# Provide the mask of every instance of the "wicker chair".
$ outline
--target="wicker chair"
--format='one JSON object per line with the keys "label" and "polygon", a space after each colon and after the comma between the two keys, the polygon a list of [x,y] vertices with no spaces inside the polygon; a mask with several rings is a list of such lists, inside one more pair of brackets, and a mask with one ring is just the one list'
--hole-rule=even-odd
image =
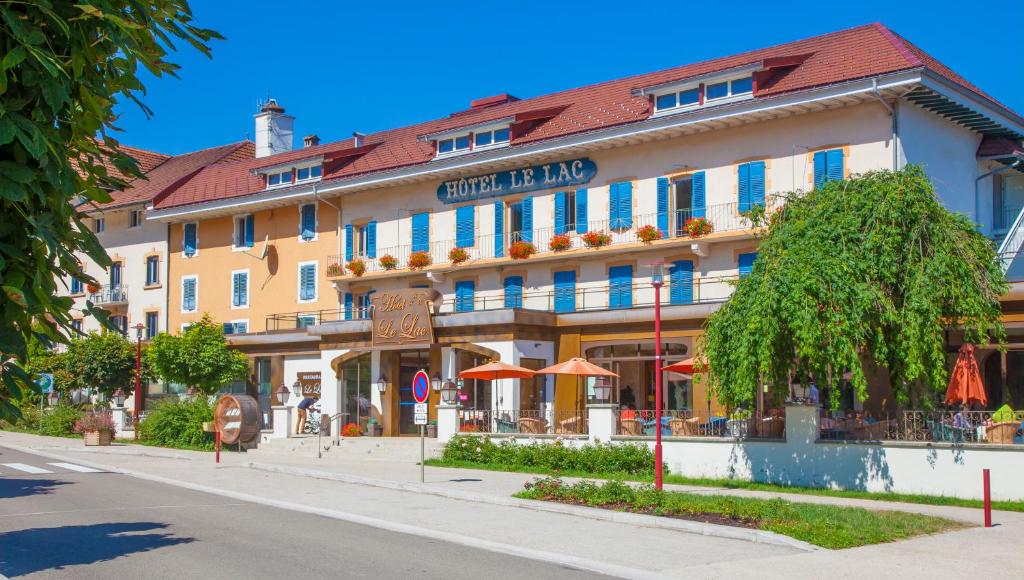
{"label": "wicker chair", "polygon": [[622,435],[632,435],[637,436],[642,435],[643,427],[641,421],[634,419],[622,419],[620,422],[620,426],[619,433]]}
{"label": "wicker chair", "polygon": [[558,422],[556,429],[556,433],[561,434],[587,434],[587,419],[583,417],[571,417]]}
{"label": "wicker chair", "polygon": [[687,419],[680,417],[671,419],[668,424],[672,435],[675,436],[698,436],[698,427],[700,420],[696,417]]}
{"label": "wicker chair", "polygon": [[760,431],[759,435],[764,438],[777,439],[783,439],[784,435],[785,425],[784,418],[780,417],[766,417],[761,419]]}
{"label": "wicker chair", "polygon": [[1015,421],[1011,422],[1000,422],[986,428],[986,438],[989,443],[1000,444],[1013,444],[1016,433],[1021,427],[1021,423]]}
{"label": "wicker chair", "polygon": [[886,420],[873,423],[866,423],[853,428],[852,431],[852,439],[862,441],[879,441],[887,439],[890,428],[895,426],[895,421],[891,420]]}
{"label": "wicker chair", "polygon": [[531,434],[543,434],[547,433],[547,421],[540,418],[524,417],[519,419],[519,427],[520,433]]}

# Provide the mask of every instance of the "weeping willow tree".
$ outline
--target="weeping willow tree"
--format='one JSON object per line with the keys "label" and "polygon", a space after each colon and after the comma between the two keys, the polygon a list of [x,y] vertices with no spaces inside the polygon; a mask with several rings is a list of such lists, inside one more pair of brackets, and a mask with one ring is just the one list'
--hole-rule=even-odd
{"label": "weeping willow tree", "polygon": [[730,407],[754,402],[758,385],[763,384],[776,399],[784,395],[792,377],[812,377],[819,386],[835,386],[846,372],[858,398],[868,399],[866,368],[886,368],[897,405],[928,404],[948,383],[944,332],[952,327],[962,332],[966,341],[980,344],[1005,342],[998,297],[1009,289],[990,241],[978,232],[968,218],[945,209],[921,168],[912,165],[899,172],[881,171],[827,184],[809,193],[786,193],[783,206],[760,223],[766,228],[752,273],[739,282],[731,299],[706,321],[705,334],[698,347],[709,366],[707,375],[712,393]]}

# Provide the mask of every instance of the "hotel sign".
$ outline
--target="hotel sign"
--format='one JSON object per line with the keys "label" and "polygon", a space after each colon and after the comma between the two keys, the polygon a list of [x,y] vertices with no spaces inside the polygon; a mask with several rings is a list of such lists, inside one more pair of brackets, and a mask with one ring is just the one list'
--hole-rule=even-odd
{"label": "hotel sign", "polygon": [[297,379],[303,397],[309,397],[319,399],[321,395],[321,374],[318,370],[314,372],[297,372]]}
{"label": "hotel sign", "polygon": [[394,291],[383,291],[371,298],[372,325],[371,338],[373,348],[394,348],[416,346],[430,346],[434,341],[432,315],[441,300],[441,294],[435,290],[423,288],[413,288]]}
{"label": "hotel sign", "polygon": [[597,168],[594,162],[587,158],[581,158],[535,166],[515,169],[466,178],[461,178],[442,182],[437,191],[437,198],[445,204],[450,204],[554,188],[585,184],[591,180],[596,173]]}

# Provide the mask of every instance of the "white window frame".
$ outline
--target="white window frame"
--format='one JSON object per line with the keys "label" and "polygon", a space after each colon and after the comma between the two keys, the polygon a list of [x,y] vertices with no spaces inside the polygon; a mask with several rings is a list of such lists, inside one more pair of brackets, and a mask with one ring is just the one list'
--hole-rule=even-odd
{"label": "white window frame", "polygon": [[353,234],[352,238],[353,242],[352,254],[354,258],[366,259],[367,257],[368,236],[367,223],[363,223],[358,225],[353,224]]}
{"label": "white window frame", "polygon": [[[143,219],[142,216],[142,210],[134,209],[129,211],[129,222],[128,229],[137,229],[141,227]],[[133,225],[132,224],[133,217],[137,222]]]}
{"label": "white window frame", "polygon": [[[298,262],[296,273],[296,293],[297,303],[303,304],[308,303],[312,303],[318,301],[319,291],[319,283],[318,279],[319,273],[319,263],[317,260]],[[313,299],[301,299],[302,281],[302,271],[303,267],[311,264],[314,268],[313,289]]]}
{"label": "white window frame", "polygon": [[[232,270],[229,287],[229,305],[232,310],[241,310],[248,309],[250,304],[250,282],[251,278],[249,269],[241,269],[237,270]],[[245,274],[245,304],[235,307],[233,298],[234,286],[234,278],[236,274]]]}
{"label": "white window frame", "polygon": [[[298,207],[298,230],[297,239],[299,243],[306,243],[317,242],[319,235],[319,207],[317,202],[302,203]],[[313,237],[307,240],[302,237],[302,211],[304,207],[310,205],[314,206],[314,226]]]}
{"label": "white window frame", "polygon": [[[320,162],[307,165],[299,165],[294,168],[295,174],[294,183],[306,183],[322,180],[322,163],[318,163]],[[306,178],[300,179],[297,172],[304,169],[310,170],[310,176]],[[316,176],[312,176],[312,169],[316,168],[319,167],[321,171],[320,175]]]}
{"label": "white window frame", "polygon": [[[180,300],[180,307],[181,313],[187,314],[199,312],[199,275],[186,275],[181,277],[181,282],[180,291],[181,295]],[[195,281],[195,310],[186,310],[184,300],[185,294],[184,290],[185,282],[190,279]]]}
{"label": "white window frame", "polygon": [[[298,182],[294,166],[286,169],[280,169],[269,172],[266,173],[266,189],[274,189],[288,187],[295,185]],[[271,176],[277,176],[279,177],[285,174],[290,174],[291,176],[290,180],[286,182],[279,180],[279,182],[275,184],[270,183]]]}
{"label": "white window frame", "polygon": [[[436,153],[435,158],[443,158],[460,155],[467,153],[474,150],[473,143],[473,132],[467,131],[461,133],[443,136],[435,139],[436,147]],[[441,141],[452,141],[452,151],[442,153],[440,150]],[[467,147],[460,149],[456,147],[457,140],[463,137],[467,137]]]}
{"label": "white window frame", "polygon": [[[162,261],[160,255],[149,255],[144,258],[145,269],[144,278],[145,283],[144,288],[155,288],[160,286],[162,282],[161,267]],[[149,282],[149,263],[152,258],[156,258],[156,282]]]}
{"label": "white window frame", "polygon": [[195,322],[185,322],[180,324],[180,333],[182,334],[185,332],[195,324]]}
{"label": "white window frame", "polygon": [[149,329],[144,325],[148,320],[150,314],[156,314],[156,325],[153,337],[160,333],[160,312],[157,310],[147,310],[143,312],[143,316],[144,330],[143,328],[144,335],[147,334]]}
{"label": "white window frame", "polygon": [[[182,225],[181,253],[184,259],[191,259],[197,257],[199,254],[199,221],[192,221],[190,222],[184,222]],[[185,227],[191,224],[194,224],[196,233],[195,244],[195,251],[191,256],[186,253],[185,248],[185,234],[186,236]]]}
{"label": "white window frame", "polygon": [[98,235],[105,233],[105,217],[98,217],[93,219],[93,233]]}
{"label": "white window frame", "polygon": [[[697,109],[712,105],[717,105],[741,101],[753,98],[753,86],[751,91],[733,94],[731,85],[734,81],[752,78],[753,71],[736,73],[715,77],[704,78],[698,81],[691,81],[662,88],[649,93],[653,98],[654,116],[668,115]],[[657,98],[667,95],[686,91],[696,89],[703,93],[703,102],[700,101],[684,105],[678,105],[661,109],[657,108]],[[726,82],[729,92],[725,97],[709,98],[707,94],[707,86]]]}
{"label": "white window frame", "polygon": [[[232,252],[244,252],[250,250],[250,247],[244,245],[244,232],[241,240],[243,244],[240,246],[236,244],[239,240],[239,220],[242,220],[242,226],[244,229],[245,220],[253,213],[246,213],[242,214],[237,214],[233,216],[232,221],[233,225],[232,242]],[[255,242],[255,234],[254,237],[254,244]],[[197,232],[197,238],[198,236],[198,230]]]}
{"label": "white window frame", "polygon": [[[713,82],[705,82],[705,93],[704,104],[717,104],[733,102],[753,97],[753,91],[735,94],[732,91],[732,85],[733,81],[740,80],[751,77],[752,73],[748,74],[734,75],[728,77],[724,77],[720,79],[714,79]],[[708,98],[706,92],[707,85],[727,83],[728,93],[725,97]]]}
{"label": "white window frame", "polygon": [[[655,107],[654,115],[675,113],[699,108],[702,106],[700,99],[701,83],[691,83],[674,87],[670,90],[665,90],[653,94],[654,109]],[[682,105],[678,105],[678,93],[689,91],[694,89],[698,90],[698,102]],[[658,98],[670,94],[677,94],[677,102],[676,106],[661,109],[657,108],[657,102]]]}
{"label": "white window frame", "polygon": [[[471,150],[476,151],[493,149],[510,146],[511,136],[511,126],[506,124],[502,125],[498,125],[486,127],[482,127],[476,130],[471,133]],[[476,134],[491,133],[492,137],[491,143],[484,145],[476,145]],[[494,133],[500,130],[506,130],[509,132],[508,139],[503,141],[497,142],[494,141]]]}
{"label": "white window frame", "polygon": [[235,319],[227,322],[233,325],[233,330],[232,335],[241,334],[235,331],[234,325],[239,323],[243,323],[246,325],[246,329],[245,334],[247,334],[250,332],[249,323],[249,319]]}

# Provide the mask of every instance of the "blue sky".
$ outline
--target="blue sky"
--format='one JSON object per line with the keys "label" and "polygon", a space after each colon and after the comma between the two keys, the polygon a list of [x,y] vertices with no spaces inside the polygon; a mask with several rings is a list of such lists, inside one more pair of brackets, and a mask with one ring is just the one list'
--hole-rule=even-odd
{"label": "blue sky", "polygon": [[1019,113],[1024,113],[1024,68],[1018,59],[1019,43],[1012,24],[1024,21],[1024,3],[1008,2],[982,18],[947,0],[776,3],[733,0],[726,2],[569,2],[521,0],[514,2],[362,2],[295,0],[288,2],[192,0],[192,6],[200,25],[220,31],[227,40],[214,42],[212,61],[187,48],[169,58],[183,66],[179,79],[146,79],[146,102],[156,113],[149,120],[131,103],[119,108],[122,143],[166,153],[181,153],[251,137],[257,100],[273,96],[296,118],[296,141],[314,131],[326,142],[350,136],[352,131],[371,132],[439,117],[467,108],[470,100],[505,92],[523,98],[759,48],[880,20]]}

